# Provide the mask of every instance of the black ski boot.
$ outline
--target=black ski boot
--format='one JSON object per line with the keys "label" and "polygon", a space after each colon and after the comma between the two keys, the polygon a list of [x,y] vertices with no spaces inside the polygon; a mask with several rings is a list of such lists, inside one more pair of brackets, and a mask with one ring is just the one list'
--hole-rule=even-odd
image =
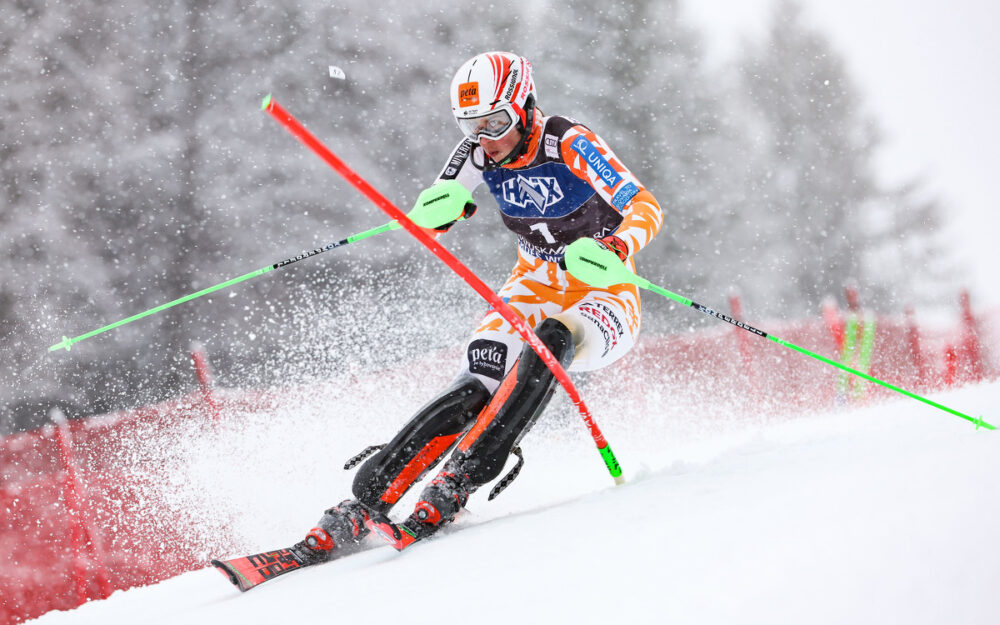
{"label": "black ski boot", "polygon": [[421,494],[420,500],[416,503],[414,511],[405,523],[419,527],[424,536],[429,535],[444,525],[453,521],[466,504],[469,497],[477,488],[466,473],[460,468],[455,460],[449,460],[442,469]]}
{"label": "black ski boot", "polygon": [[401,523],[396,524],[383,514],[374,515],[369,522],[369,527],[398,550],[402,550],[409,545],[434,533],[443,526],[452,521],[463,508],[469,497],[477,488],[466,474],[460,470],[452,459],[423,491],[411,515]]}
{"label": "black ski boot", "polygon": [[325,511],[315,528],[309,531],[304,540],[290,548],[308,564],[312,564],[332,559],[335,555],[343,555],[345,551],[349,552],[359,545],[369,531],[367,524],[370,515],[364,506],[356,500],[345,500],[336,506]]}

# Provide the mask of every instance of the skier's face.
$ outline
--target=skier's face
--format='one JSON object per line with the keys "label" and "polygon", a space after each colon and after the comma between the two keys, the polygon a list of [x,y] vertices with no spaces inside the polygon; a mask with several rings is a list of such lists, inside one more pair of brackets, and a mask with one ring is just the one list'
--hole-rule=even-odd
{"label": "skier's face", "polygon": [[518,129],[514,129],[498,139],[494,140],[484,136],[479,137],[479,142],[486,153],[494,162],[500,162],[516,147],[522,138],[522,134]]}

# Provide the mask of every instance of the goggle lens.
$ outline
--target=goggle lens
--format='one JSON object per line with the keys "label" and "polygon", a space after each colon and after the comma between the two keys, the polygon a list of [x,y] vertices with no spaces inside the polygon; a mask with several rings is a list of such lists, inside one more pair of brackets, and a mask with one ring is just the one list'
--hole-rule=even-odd
{"label": "goggle lens", "polygon": [[476,140],[484,136],[491,139],[498,139],[507,134],[514,126],[513,119],[507,110],[499,110],[483,116],[472,118],[457,119],[458,124],[465,135],[472,140]]}

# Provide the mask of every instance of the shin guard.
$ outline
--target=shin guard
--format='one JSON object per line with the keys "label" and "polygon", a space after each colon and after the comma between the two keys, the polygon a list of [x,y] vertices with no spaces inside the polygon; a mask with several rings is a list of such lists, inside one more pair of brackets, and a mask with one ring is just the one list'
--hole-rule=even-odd
{"label": "shin guard", "polygon": [[[554,375],[530,346],[526,344],[518,360],[475,423],[459,444],[454,456],[457,468],[469,477],[474,485],[481,485],[498,477],[512,449],[529,429],[547,404],[554,392],[556,381]],[[534,331],[564,367],[572,362],[575,348],[571,332],[564,324],[553,318],[547,318]]]}
{"label": "shin guard", "polygon": [[489,400],[489,393],[482,383],[473,377],[469,376],[461,378],[422,408],[387,445],[363,464],[354,479],[353,494],[372,511],[385,513],[452,448]]}

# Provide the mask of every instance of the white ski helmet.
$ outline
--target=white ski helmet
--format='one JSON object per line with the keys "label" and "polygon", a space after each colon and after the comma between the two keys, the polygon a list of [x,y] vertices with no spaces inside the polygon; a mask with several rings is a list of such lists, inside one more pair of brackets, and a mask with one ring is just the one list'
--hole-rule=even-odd
{"label": "white ski helmet", "polygon": [[477,141],[481,135],[496,140],[518,127],[523,131],[531,128],[536,97],[531,64],[523,57],[507,52],[488,52],[479,54],[465,62],[456,72],[451,85],[451,101],[453,113],[461,130],[470,140]]}

